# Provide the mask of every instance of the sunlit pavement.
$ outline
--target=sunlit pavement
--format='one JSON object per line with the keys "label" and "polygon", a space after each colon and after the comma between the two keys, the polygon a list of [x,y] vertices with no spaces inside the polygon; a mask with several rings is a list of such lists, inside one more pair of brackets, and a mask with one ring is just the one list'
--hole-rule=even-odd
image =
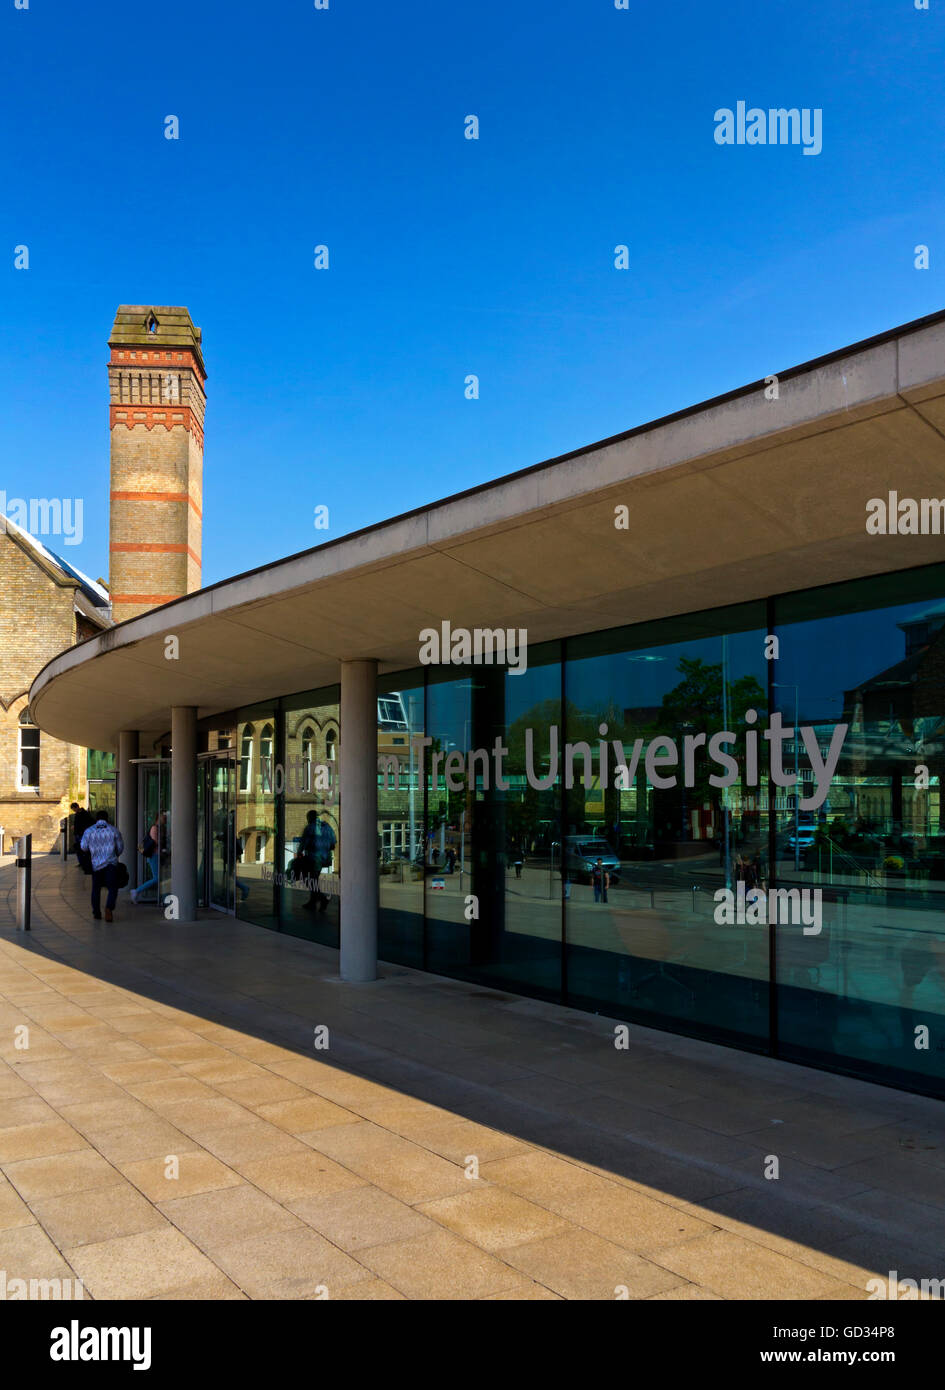
{"label": "sunlit pavement", "polygon": [[[79,1277],[91,1298],[572,1299],[865,1299],[870,1278],[945,1277],[945,1112],[939,1102],[632,1026],[628,1051],[614,1048],[614,1021],[392,966],[372,985],[340,984],[336,952],[222,916],[175,924],[121,896],[115,923],[93,922],[82,873],[51,855],[34,859],[33,930],[14,930],[14,867],[0,867],[0,1262],[8,1278]],[[328,1050],[316,1049],[316,1029],[327,1029]]]}

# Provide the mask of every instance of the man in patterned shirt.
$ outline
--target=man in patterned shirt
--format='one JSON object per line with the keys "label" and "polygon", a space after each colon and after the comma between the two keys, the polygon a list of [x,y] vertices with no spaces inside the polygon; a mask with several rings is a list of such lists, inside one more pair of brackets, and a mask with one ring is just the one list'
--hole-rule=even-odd
{"label": "man in patterned shirt", "polygon": [[99,810],[95,823],[84,832],[80,847],[90,855],[92,870],[91,899],[93,918],[101,920],[101,889],[107,887],[105,920],[111,923],[118,892],[117,871],[119,857],[124,851],[123,839],[119,831],[109,823],[106,810]]}

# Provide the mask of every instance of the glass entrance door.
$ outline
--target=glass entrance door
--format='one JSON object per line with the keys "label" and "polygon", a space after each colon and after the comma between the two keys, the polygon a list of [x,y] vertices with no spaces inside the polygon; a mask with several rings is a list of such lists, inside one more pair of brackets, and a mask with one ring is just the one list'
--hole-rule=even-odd
{"label": "glass entrance door", "polygon": [[202,869],[199,886],[202,904],[229,913],[234,912],[235,892],[235,779],[234,761],[231,756],[213,754],[201,759],[201,774],[198,779],[198,863]]}
{"label": "glass entrance door", "polygon": [[166,760],[138,761],[138,806],[137,835],[139,840],[150,830],[157,826],[158,851],[149,861],[136,854],[137,866],[137,884],[144,886],[140,901],[160,902],[170,890],[171,861],[170,856],[170,767]]}

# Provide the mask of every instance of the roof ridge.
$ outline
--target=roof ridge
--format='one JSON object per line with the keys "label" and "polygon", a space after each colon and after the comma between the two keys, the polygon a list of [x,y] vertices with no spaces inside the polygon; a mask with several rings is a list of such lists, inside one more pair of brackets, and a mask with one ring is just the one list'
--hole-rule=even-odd
{"label": "roof ridge", "polygon": [[10,531],[27,543],[30,548],[61,571],[64,577],[75,580],[93,601],[97,598],[101,601],[94,606],[109,606],[111,601],[108,590],[93,580],[80,569],[52,550],[43,542],[4,513],[0,511],[0,531]]}

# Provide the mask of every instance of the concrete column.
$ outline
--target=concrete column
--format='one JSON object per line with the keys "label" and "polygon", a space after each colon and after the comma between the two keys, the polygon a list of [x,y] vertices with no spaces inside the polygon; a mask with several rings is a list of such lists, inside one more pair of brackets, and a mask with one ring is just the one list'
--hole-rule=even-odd
{"label": "concrete column", "polygon": [[197,860],[196,831],[196,708],[175,706],[171,712],[171,890],[177,901],[179,920],[192,920],[196,913],[196,882]]}
{"label": "concrete column", "polygon": [[340,782],[340,839],[341,875],[340,924],[340,974],[345,981],[368,982],[377,978],[378,865],[377,861],[377,662],[373,660],[341,662],[340,739],[339,760]]}
{"label": "concrete column", "polygon": [[131,760],[137,757],[139,752],[138,731],[121,730],[119,734],[118,767],[117,827],[123,839],[125,849],[124,860],[130,875],[129,886],[133,888],[137,885],[137,870],[140,860],[136,848],[141,832],[137,826],[138,806],[137,767]]}

